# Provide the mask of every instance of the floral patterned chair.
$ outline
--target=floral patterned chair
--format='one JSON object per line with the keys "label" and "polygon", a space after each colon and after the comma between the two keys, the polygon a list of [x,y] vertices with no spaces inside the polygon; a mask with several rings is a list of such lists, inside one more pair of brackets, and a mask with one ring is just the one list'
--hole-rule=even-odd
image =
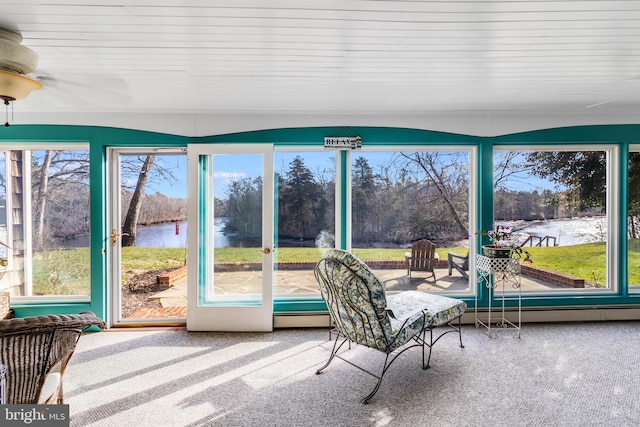
{"label": "floral patterned chair", "polygon": [[[450,332],[458,332],[461,347],[463,347],[459,320],[466,309],[466,302],[451,298],[415,291],[406,291],[387,296],[382,283],[365,263],[347,251],[330,249],[316,266],[314,271],[323,298],[327,304],[334,328],[338,332],[328,361],[315,372],[319,374],[330,364],[334,357],[340,358],[378,379],[374,389],[361,401],[366,404],[378,391],[384,374],[396,358],[405,351],[414,347],[422,347],[422,369],[428,369],[433,345],[444,335]],[[380,374],[376,375],[341,357],[337,354],[346,342],[353,342],[385,353],[386,357]],[[434,329],[444,325],[448,328],[434,339]],[[427,347],[429,355],[425,360],[425,351]],[[458,318],[457,327],[451,323]]]}

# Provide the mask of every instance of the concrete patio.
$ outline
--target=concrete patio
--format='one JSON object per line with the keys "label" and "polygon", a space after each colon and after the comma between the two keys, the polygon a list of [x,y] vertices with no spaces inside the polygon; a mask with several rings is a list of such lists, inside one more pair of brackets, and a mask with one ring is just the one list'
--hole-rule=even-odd
{"label": "concrete patio", "polygon": [[[463,292],[469,287],[468,280],[455,271],[449,277],[447,269],[437,268],[435,284],[430,273],[422,272],[412,272],[412,277],[408,278],[406,269],[394,269],[374,270],[389,292],[395,291],[416,290],[427,292],[433,292],[454,291]],[[148,298],[159,299],[163,309],[152,309],[140,311],[128,318],[180,318],[186,316],[187,294],[187,279],[181,279],[165,290],[151,294]],[[318,286],[312,270],[287,270],[274,272],[275,294],[319,294]],[[260,272],[252,271],[217,272],[214,276],[216,292],[225,295],[256,293],[261,282]],[[521,287],[523,292],[531,291],[560,290],[564,288],[537,279],[533,279],[527,276],[521,276]]]}

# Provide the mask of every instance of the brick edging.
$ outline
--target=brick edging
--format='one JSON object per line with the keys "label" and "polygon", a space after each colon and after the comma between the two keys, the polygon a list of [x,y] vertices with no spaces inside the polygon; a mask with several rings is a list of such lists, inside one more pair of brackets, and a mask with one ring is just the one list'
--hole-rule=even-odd
{"label": "brick edging", "polygon": [[157,284],[162,287],[169,286],[180,280],[187,278],[187,266],[182,267],[178,268],[169,272],[157,276]]}
{"label": "brick edging", "polygon": [[530,277],[537,279],[563,287],[570,288],[585,288],[585,280],[577,277],[547,270],[528,264],[521,264],[521,274]]}

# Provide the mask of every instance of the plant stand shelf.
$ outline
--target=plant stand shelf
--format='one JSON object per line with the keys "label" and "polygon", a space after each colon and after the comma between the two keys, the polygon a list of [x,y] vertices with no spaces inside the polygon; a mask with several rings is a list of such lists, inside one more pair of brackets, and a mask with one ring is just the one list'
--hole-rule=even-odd
{"label": "plant stand shelf", "polygon": [[[521,290],[520,263],[518,259],[510,258],[497,258],[487,257],[483,255],[476,255],[476,267],[478,280],[486,286],[488,290],[488,311],[485,317],[483,312],[481,317],[478,312],[478,293],[476,293],[475,302],[475,318],[476,328],[483,327],[487,329],[487,335],[493,338],[492,331],[505,330],[515,330],[517,338],[520,338],[521,320]],[[505,290],[509,288],[517,290],[517,300],[518,304],[517,319],[517,324],[506,319],[505,314]],[[500,300],[501,304],[500,311],[496,317],[492,318],[492,305],[496,288],[501,288],[502,291]]]}

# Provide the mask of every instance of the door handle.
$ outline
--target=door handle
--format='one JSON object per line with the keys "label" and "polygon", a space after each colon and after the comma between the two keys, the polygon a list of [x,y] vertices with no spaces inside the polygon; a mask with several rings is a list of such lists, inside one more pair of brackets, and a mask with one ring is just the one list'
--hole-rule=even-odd
{"label": "door handle", "polygon": [[129,234],[127,233],[117,233],[117,229],[113,228],[110,236],[112,245],[115,246],[117,242],[117,237],[120,236],[129,236]]}
{"label": "door handle", "polygon": [[266,248],[264,248],[259,251],[265,254],[267,254],[271,253],[271,252],[270,248],[264,247]]}

